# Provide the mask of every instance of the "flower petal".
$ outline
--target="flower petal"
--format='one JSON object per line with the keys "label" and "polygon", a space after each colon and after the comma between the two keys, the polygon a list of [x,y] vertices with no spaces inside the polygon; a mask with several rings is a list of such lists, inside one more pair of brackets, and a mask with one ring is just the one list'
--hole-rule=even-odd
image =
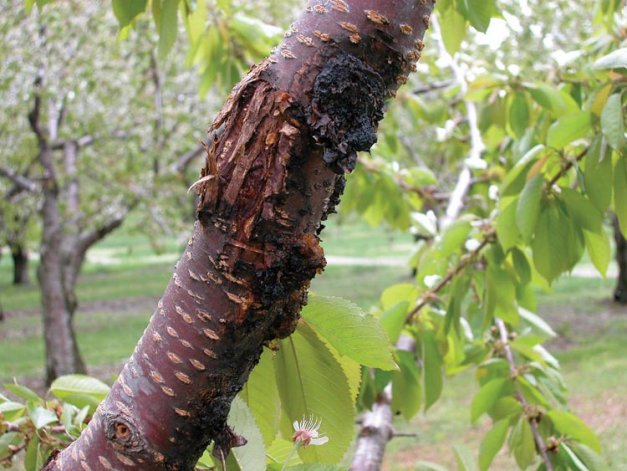
{"label": "flower petal", "polygon": [[322,437],[314,438],[311,439],[310,443],[311,445],[315,445],[317,446],[326,444],[328,442],[329,438],[325,436]]}

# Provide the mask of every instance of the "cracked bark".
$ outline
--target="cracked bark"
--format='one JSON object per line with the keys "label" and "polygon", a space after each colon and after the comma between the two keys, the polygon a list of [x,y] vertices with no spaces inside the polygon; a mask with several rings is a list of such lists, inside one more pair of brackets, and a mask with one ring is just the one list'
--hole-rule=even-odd
{"label": "cracked bark", "polygon": [[209,130],[206,165],[196,186],[199,196],[198,219],[186,249],[143,337],[105,400],[80,438],[52,460],[44,469],[191,470],[211,440],[218,455],[226,455],[232,447],[243,443],[225,424],[232,399],[243,386],[267,341],[288,336],[295,329],[311,278],[326,265],[318,237],[322,222],[337,204],[344,186],[344,173],[353,168],[358,150],[366,150],[374,143],[384,99],[394,94],[420,56],[423,35],[433,6],[432,0],[352,0],[311,1],[305,13],[290,29],[273,55],[252,70],[235,88]]}

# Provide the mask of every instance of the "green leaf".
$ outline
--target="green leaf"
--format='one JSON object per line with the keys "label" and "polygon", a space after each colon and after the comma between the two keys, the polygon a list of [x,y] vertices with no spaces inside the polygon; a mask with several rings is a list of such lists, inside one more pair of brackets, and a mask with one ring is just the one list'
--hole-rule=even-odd
{"label": "green leaf", "polygon": [[532,429],[526,417],[522,416],[515,426],[510,437],[510,447],[512,450],[517,463],[521,469],[525,469],[533,463],[536,453],[535,444]]}
{"label": "green leaf", "polygon": [[603,218],[602,212],[598,210],[589,198],[585,198],[580,192],[567,188],[562,188],[561,194],[569,213],[573,218],[576,224],[586,230],[594,232],[598,232],[602,230]]}
{"label": "green leaf", "polygon": [[606,277],[612,255],[610,242],[606,233],[602,230],[599,232],[584,231],[584,236],[587,250],[592,262],[595,267],[603,277]]}
{"label": "green leaf", "polygon": [[557,336],[554,330],[542,318],[535,314],[523,308],[519,308],[519,313],[521,318],[532,327],[535,332],[539,334],[548,338],[552,338]]}
{"label": "green leaf", "polygon": [[303,318],[317,333],[331,344],[340,354],[345,355],[357,362],[370,367],[386,370],[392,370],[397,368],[392,356],[390,343],[386,334],[379,322],[374,316],[367,314],[356,305],[342,298],[315,296],[310,296],[309,302],[302,312]]}
{"label": "green leaf", "polygon": [[495,423],[490,431],[487,432],[480,445],[479,458],[479,467],[481,471],[485,471],[489,469],[491,463],[496,455],[502,447],[505,441],[509,427],[509,420],[502,420]]}
{"label": "green leaf", "polygon": [[521,92],[516,92],[511,100],[509,108],[509,123],[512,130],[517,138],[523,137],[522,136],[529,125],[529,121],[530,117],[526,94]]}
{"label": "green leaf", "polygon": [[546,205],[542,208],[532,245],[534,263],[538,271],[546,280],[550,282],[562,273],[572,269],[579,260],[585,246],[582,229],[573,222],[562,207],[560,202],[555,200],[549,200]]}
{"label": "green leaf", "polygon": [[567,444],[562,442],[559,446],[559,451],[558,453],[563,460],[565,461],[569,470],[582,471],[590,471],[571,449]]}
{"label": "green leaf", "polygon": [[599,70],[627,68],[627,48],[620,48],[602,57],[595,62],[594,68]]}
{"label": "green leaf", "polygon": [[471,422],[475,422],[486,412],[493,406],[500,397],[507,380],[502,378],[498,378],[490,381],[483,385],[477,395],[473,399],[471,406]]}
{"label": "green leaf", "polygon": [[603,130],[603,134],[609,143],[614,149],[619,150],[625,147],[625,124],[623,116],[623,110],[620,93],[615,93],[607,99],[601,115],[601,129]]}
{"label": "green leaf", "polygon": [[512,420],[512,418],[516,418],[521,415],[524,409],[518,400],[511,396],[503,396],[490,408],[489,413],[495,422],[504,419]]}
{"label": "green leaf", "polygon": [[413,353],[399,350],[397,353],[399,360],[400,371],[394,373],[392,377],[392,407],[395,412],[400,411],[405,419],[409,420],[419,412],[421,406],[422,396],[420,377],[420,373]]}
{"label": "green leaf", "polygon": [[[513,263],[515,272],[520,284],[525,285],[529,284],[532,279],[532,273],[530,264],[528,259],[525,253],[521,250],[517,248],[514,248],[511,253]],[[519,286],[517,284],[517,289]]]}
{"label": "green leaf", "polygon": [[427,330],[423,334],[422,338],[423,350],[424,374],[425,400],[425,411],[429,409],[439,398],[441,394],[443,385],[442,378],[442,358],[438,346],[434,331]]}
{"label": "green leaf", "polygon": [[40,429],[50,424],[59,421],[55,413],[51,411],[40,406],[34,406],[29,402],[28,409],[29,416],[34,425],[36,429]]}
{"label": "green leaf", "polygon": [[24,4],[25,8],[25,12],[28,14],[30,14],[35,3],[35,0],[25,0]]}
{"label": "green leaf", "polygon": [[155,0],[155,2],[160,1],[161,3],[159,30],[158,55],[160,59],[164,59],[174,44],[176,39],[178,28],[178,6],[179,0]]}
{"label": "green leaf", "polygon": [[546,413],[557,430],[558,431],[566,436],[576,440],[589,447],[597,453],[601,453],[601,444],[595,433],[580,419],[574,415],[567,412],[556,410],[552,410]]}
{"label": "green leaf", "polygon": [[405,324],[406,317],[408,312],[409,304],[407,301],[402,301],[387,309],[381,316],[380,322],[387,335],[390,342],[395,344],[400,336],[400,335]]}
{"label": "green leaf", "polygon": [[625,147],[626,143],[625,136],[625,127],[623,109],[621,101],[621,94],[617,93],[613,93],[608,99],[603,109],[601,116],[601,125],[602,131],[608,142],[614,149],[619,150]]}
{"label": "green leaf", "polygon": [[393,285],[385,289],[381,295],[380,300],[381,306],[383,310],[387,310],[396,305],[402,301],[406,301],[409,305],[413,305],[417,301],[419,294],[418,288],[414,284],[408,283],[399,284]]}
{"label": "green leaf", "polygon": [[197,0],[195,8],[191,14],[187,15],[186,20],[186,25],[190,42],[193,48],[199,46],[198,42],[202,37],[205,30],[207,19],[207,8],[205,0]]}
{"label": "green leaf", "polygon": [[553,116],[558,117],[567,114],[579,112],[579,108],[572,98],[566,94],[561,92],[555,88],[545,84],[540,84],[538,85],[531,85],[527,86],[527,89],[534,100],[543,107],[551,112]]}
{"label": "green leaf", "polygon": [[38,435],[34,434],[27,446],[25,455],[24,460],[24,466],[26,471],[40,471],[44,463],[43,462],[40,446],[40,440]]}
{"label": "green leaf", "polygon": [[461,251],[468,236],[472,230],[472,226],[468,221],[462,220],[456,221],[446,228],[438,245],[438,257],[447,257],[452,254]]}
{"label": "green leaf", "polygon": [[575,442],[570,442],[569,446],[575,453],[578,457],[590,471],[606,471],[609,469],[607,465],[601,456],[585,445]]}
{"label": "green leaf", "polygon": [[255,419],[256,423],[262,434],[266,446],[270,446],[277,434],[279,428],[280,408],[280,400],[275,377],[274,365],[272,357],[273,353],[269,350],[264,350],[261,356],[260,360],[251,373],[249,379],[246,384],[240,395],[246,402]]}
{"label": "green leaf", "polygon": [[17,384],[7,383],[9,384],[4,384],[5,388],[10,391],[17,396],[28,401],[37,402],[43,402],[42,398],[36,393],[30,389],[24,386]]}
{"label": "green leaf", "polygon": [[547,145],[557,149],[561,149],[575,140],[585,137],[589,133],[592,128],[593,113],[581,111],[576,113],[566,115],[562,117],[549,128],[547,138]]}
{"label": "green leaf", "polygon": [[306,324],[300,324],[293,336],[280,341],[280,349],[275,358],[276,377],[283,410],[289,423],[281,428],[286,438],[292,436],[291,422],[312,416],[321,422],[320,432],[329,438],[329,442],[322,446],[311,446],[299,449],[299,455],[305,463],[335,463],[342,458],[352,440],[355,413],[348,382],[341,366],[327,347]]}
{"label": "green leaf", "polygon": [[466,33],[466,19],[458,12],[456,8],[451,7],[446,9],[441,12],[441,32],[443,41],[446,49],[451,56],[458,52],[462,42]]}
{"label": "green leaf", "polygon": [[584,181],[586,193],[590,200],[597,208],[600,212],[604,213],[608,208],[610,204],[612,196],[612,160],[608,152],[605,152],[607,147],[603,145],[603,140],[600,135],[592,145],[588,155],[585,160],[584,177]]}
{"label": "green leaf", "polygon": [[490,23],[491,17],[495,15],[497,11],[494,0],[464,0],[466,4],[467,14],[467,18],[472,26],[479,31],[485,33]]}
{"label": "green leaf", "polygon": [[617,161],[614,171],[614,210],[618,218],[623,235],[627,236],[627,156],[620,156]]}
{"label": "green leaf", "polygon": [[26,409],[25,405],[20,403],[11,401],[7,401],[0,404],[0,413],[5,421],[12,422],[16,420],[21,417]]}
{"label": "green leaf", "polygon": [[60,399],[68,402],[80,408],[88,405],[93,412],[100,402],[104,400],[110,389],[105,383],[95,378],[84,375],[67,375],[57,378],[51,385],[50,390],[53,395]]}
{"label": "green leaf", "polygon": [[[265,471],[266,454],[262,435],[251,412],[244,401],[237,396],[232,403],[228,418],[229,425],[235,433],[246,438],[247,442],[244,446],[232,448],[231,453],[233,460],[242,471]],[[237,469],[234,467],[229,467],[229,469]]]}
{"label": "green leaf", "polygon": [[[283,465],[287,462],[291,470],[292,466],[303,464],[297,453],[292,453],[294,448],[294,444],[291,440],[287,440],[282,438],[277,438],[267,450],[268,461],[270,464],[269,469],[275,469],[271,467],[274,463],[278,466],[277,471],[282,471]],[[287,461],[289,456],[289,463]]]}
{"label": "green leaf", "polygon": [[472,451],[467,447],[460,445],[455,445],[453,448],[455,455],[457,466],[457,471],[474,471],[476,468],[473,457]]}
{"label": "green leaf", "polygon": [[501,189],[501,196],[504,198],[510,196],[517,196],[524,187],[527,182],[527,178],[530,171],[537,162],[547,156],[550,151],[543,145],[535,145],[532,149],[525,153],[523,157],[517,162],[513,169],[509,171],[505,177]]}
{"label": "green leaf", "polygon": [[19,444],[22,439],[22,436],[16,432],[6,432],[0,435],[0,459],[9,456],[10,453],[9,446]]}
{"label": "green leaf", "polygon": [[516,216],[518,199],[514,199],[507,202],[503,201],[504,208],[501,209],[497,217],[496,225],[496,229],[498,240],[504,251],[506,251],[515,246],[518,240],[519,234],[518,228],[516,224]]}
{"label": "green leaf", "polygon": [[516,208],[516,222],[521,234],[526,241],[530,240],[536,227],[538,221],[544,186],[545,181],[542,175],[537,175],[530,179],[526,184],[518,200]]}
{"label": "green leaf", "polygon": [[121,29],[128,26],[136,17],[145,11],[147,3],[147,0],[112,0],[113,11],[118,21]]}
{"label": "green leaf", "polygon": [[513,281],[508,272],[502,268],[494,264],[490,264],[487,269],[485,277],[486,283],[486,313],[490,316],[497,316],[514,325],[518,325],[518,312],[516,302],[516,289]]}

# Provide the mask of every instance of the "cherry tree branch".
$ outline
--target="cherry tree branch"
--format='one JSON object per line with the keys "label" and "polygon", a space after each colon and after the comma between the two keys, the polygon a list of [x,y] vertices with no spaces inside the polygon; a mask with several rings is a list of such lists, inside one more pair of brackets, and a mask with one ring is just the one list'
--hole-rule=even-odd
{"label": "cherry tree branch", "polygon": [[[509,343],[509,333],[505,324],[501,319],[497,318],[495,320],[504,353],[509,365],[511,377],[514,379],[519,375],[519,372],[514,359],[513,352]],[[554,467],[547,453],[547,448],[538,426],[539,419],[535,417],[528,417],[536,446],[539,451],[547,471],[553,471]],[[515,382],[515,395],[517,399],[521,404],[526,412],[532,407],[520,391]]]}

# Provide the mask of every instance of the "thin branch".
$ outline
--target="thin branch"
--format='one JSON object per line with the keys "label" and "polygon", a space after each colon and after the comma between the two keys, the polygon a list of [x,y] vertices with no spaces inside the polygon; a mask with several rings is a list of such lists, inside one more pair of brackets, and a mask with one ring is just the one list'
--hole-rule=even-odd
{"label": "thin branch", "polygon": [[[9,168],[4,167],[0,167],[0,176],[4,177],[8,179],[15,184],[16,187],[22,191],[35,192],[39,189],[36,183],[24,175],[18,173],[14,171]],[[15,191],[11,191],[11,193],[15,193]]]}
{"label": "thin branch", "polygon": [[203,141],[194,148],[190,150],[181,156],[170,168],[173,173],[183,174],[186,170],[189,165],[197,158],[202,155],[205,148]]}
{"label": "thin branch", "polygon": [[[516,378],[519,373],[514,359],[513,352],[509,343],[509,334],[505,323],[500,319],[496,318],[495,322],[498,329],[505,356],[509,364],[510,371],[512,378]],[[554,471],[553,465],[548,455],[546,445],[539,430],[538,423],[538,419],[530,417],[529,421],[536,445],[541,455],[547,471]],[[525,410],[529,410],[531,406],[515,383],[515,394],[517,399],[522,405]]]}
{"label": "thin branch", "polygon": [[426,94],[430,92],[448,87],[454,83],[452,80],[445,80],[447,81],[434,82],[428,85],[418,88],[413,91],[413,94],[419,95],[422,94]]}
{"label": "thin branch", "polygon": [[584,149],[576,156],[572,159],[567,160],[558,173],[550,180],[548,184],[548,188],[552,188],[558,181],[580,161],[586,156],[590,149],[589,146]]}
{"label": "thin branch", "polygon": [[496,241],[494,232],[491,231],[486,233],[478,246],[460,259],[456,266],[452,268],[442,280],[433,288],[422,295],[414,308],[407,314],[405,324],[411,323],[417,314],[425,307],[436,299],[439,292],[443,290],[452,280],[468,266],[475,262],[482,250],[490,244]]}

